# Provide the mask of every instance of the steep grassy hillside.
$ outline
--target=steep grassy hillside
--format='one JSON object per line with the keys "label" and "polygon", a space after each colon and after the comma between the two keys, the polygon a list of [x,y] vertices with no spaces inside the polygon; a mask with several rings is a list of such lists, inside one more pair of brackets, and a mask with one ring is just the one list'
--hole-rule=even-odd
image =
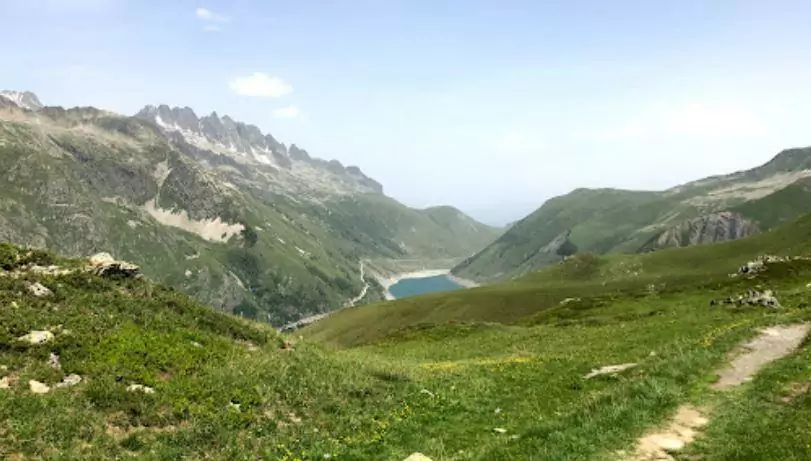
{"label": "steep grassy hillside", "polygon": [[811,179],[802,179],[774,193],[760,199],[747,202],[735,207],[731,210],[742,214],[751,218],[767,229],[774,228],[787,223],[795,219],[798,213],[811,213]]}
{"label": "steep grassy hillside", "polygon": [[[601,253],[633,253],[644,249],[662,233],[690,225],[689,220],[727,211],[739,213],[759,229],[769,229],[789,221],[811,210],[806,199],[808,178],[811,174],[811,148],[784,150],[768,163],[753,169],[724,176],[711,177],[660,192],[646,192],[609,189],[578,189],[564,196],[550,199],[536,211],[517,223],[484,250],[455,267],[452,272],[460,277],[478,280],[493,280],[513,278],[554,263],[560,260],[542,250],[562,233],[571,230],[570,240],[582,251]],[[730,233],[718,232],[696,240],[702,241],[729,237]]]}
{"label": "steep grassy hillside", "polygon": [[[177,292],[140,279],[99,277],[83,271],[84,262],[58,259],[40,252],[31,253],[3,245],[0,256],[3,269],[18,273],[0,272],[0,455],[5,459],[40,458],[55,459],[249,459],[322,459],[328,452],[357,460],[372,452],[381,421],[404,408],[400,384],[375,377],[373,368],[336,358],[304,343],[290,348],[270,327],[218,313]],[[29,268],[32,263],[76,270],[72,275],[45,276]],[[30,292],[27,285],[38,282],[53,292],[39,298]],[[34,330],[47,337],[35,345],[19,339]]]}
{"label": "steep grassy hillside", "polygon": [[378,194],[363,194],[329,201],[317,211],[319,219],[334,232],[366,249],[366,254],[376,257],[404,258],[409,257],[432,259],[460,257],[474,253],[485,246],[498,236],[499,230],[476,221],[451,207],[447,207],[418,210],[408,208],[391,198]]}

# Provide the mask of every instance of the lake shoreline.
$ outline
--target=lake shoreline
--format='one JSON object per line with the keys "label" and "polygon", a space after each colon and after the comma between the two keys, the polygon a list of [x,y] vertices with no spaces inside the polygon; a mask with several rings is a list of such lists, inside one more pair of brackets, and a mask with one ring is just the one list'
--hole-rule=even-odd
{"label": "lake shoreline", "polygon": [[427,269],[423,270],[404,273],[393,274],[387,277],[381,276],[375,276],[376,280],[384,288],[384,296],[386,300],[392,300],[397,299],[390,293],[389,288],[393,285],[403,280],[443,276],[447,277],[448,279],[464,288],[472,288],[480,285],[473,281],[457,277],[451,274],[449,269]]}

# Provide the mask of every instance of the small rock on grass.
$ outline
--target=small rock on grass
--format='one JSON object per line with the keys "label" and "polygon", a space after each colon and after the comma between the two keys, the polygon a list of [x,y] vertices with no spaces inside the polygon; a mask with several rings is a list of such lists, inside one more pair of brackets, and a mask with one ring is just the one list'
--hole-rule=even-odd
{"label": "small rock on grass", "polygon": [[36,297],[42,297],[51,295],[52,291],[40,283],[36,281],[35,283],[28,285],[27,288],[30,293]]}
{"label": "small rock on grass", "polygon": [[64,378],[60,383],[56,384],[56,388],[61,388],[73,386],[79,384],[82,380],[82,376],[75,374],[70,374]]}
{"label": "small rock on grass", "polygon": [[403,461],[432,461],[430,458],[423,454],[418,452],[415,452]]}
{"label": "small rock on grass", "polygon": [[144,385],[138,384],[132,384],[127,387],[127,391],[130,392],[142,392],[146,394],[154,394],[156,391],[152,388]]}
{"label": "small rock on grass", "polygon": [[31,391],[36,394],[45,394],[50,391],[50,387],[43,383],[35,380],[29,380],[29,387]]}
{"label": "small rock on grass", "polygon": [[435,397],[435,394],[430,391],[426,389],[421,389],[420,392],[420,394],[424,394],[429,396],[430,397]]}
{"label": "small rock on grass", "polygon": [[595,376],[607,374],[614,374],[637,366],[637,363],[628,363],[624,364],[605,366],[598,369],[592,369],[591,372],[584,376],[584,379],[589,379]]}
{"label": "small rock on grass", "polygon": [[31,344],[42,344],[54,339],[54,334],[49,331],[32,331],[27,334],[18,338],[19,341],[27,342]]}
{"label": "small rock on grass", "polygon": [[10,378],[7,376],[0,379],[0,389],[9,389],[11,386],[11,382]]}
{"label": "small rock on grass", "polygon": [[53,353],[51,353],[49,357],[49,364],[53,369],[57,370],[61,370],[61,367],[60,358],[57,354]]}
{"label": "small rock on grass", "polygon": [[493,431],[499,434],[504,434],[508,431],[506,429],[502,428],[494,428]]}

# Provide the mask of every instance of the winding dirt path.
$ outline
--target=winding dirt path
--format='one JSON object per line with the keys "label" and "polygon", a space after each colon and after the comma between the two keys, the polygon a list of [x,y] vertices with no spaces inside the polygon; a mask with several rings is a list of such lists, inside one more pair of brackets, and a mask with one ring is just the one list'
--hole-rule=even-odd
{"label": "winding dirt path", "polygon": [[[759,336],[741,346],[738,354],[727,367],[719,371],[719,380],[711,387],[716,390],[729,389],[751,380],[754,375],[764,366],[791,353],[799,347],[811,328],[811,324],[794,324],[768,327],[762,330]],[[700,429],[709,422],[709,417],[690,405],[684,405],[677,410],[675,416],[663,427],[649,433],[638,440],[636,451],[629,456],[621,455],[619,459],[630,461],[651,461],[674,460],[670,453],[680,450],[695,439]]]}

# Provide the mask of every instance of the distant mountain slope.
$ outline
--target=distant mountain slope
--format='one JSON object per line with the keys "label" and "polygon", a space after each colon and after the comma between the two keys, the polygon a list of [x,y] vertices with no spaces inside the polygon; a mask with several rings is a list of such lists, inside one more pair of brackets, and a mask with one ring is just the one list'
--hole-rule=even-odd
{"label": "distant mountain slope", "polygon": [[[254,127],[213,115],[199,120],[190,109],[172,112],[174,119],[145,110],[133,118],[91,108],[23,107],[3,96],[0,107],[0,157],[6,173],[0,179],[0,239],[31,247],[46,247],[75,257],[105,251],[141,265],[148,276],[190,293],[219,309],[279,324],[341,307],[360,293],[367,281],[360,279],[359,264],[363,258],[432,258],[440,251],[457,258],[468,255],[483,247],[496,231],[462,216],[439,223],[423,212],[409,208],[382,194],[382,186],[355,168],[313,158],[295,145],[288,148]],[[361,303],[382,297],[373,286]]]}
{"label": "distant mountain slope", "polygon": [[483,250],[454,268],[453,273],[465,278],[481,280],[502,277],[514,272],[524,272],[559,261],[560,257],[543,250],[546,246],[563,233],[571,231],[570,239],[582,249],[610,247],[616,245],[616,236],[636,229],[639,224],[618,218],[626,211],[643,220],[643,215],[658,213],[657,209],[644,207],[659,195],[655,192],[629,191],[610,189],[591,190],[587,189],[578,189],[567,195],[550,199],[540,208],[508,229],[503,235]]}
{"label": "distant mountain slope", "polygon": [[[657,245],[650,246],[664,233],[670,232],[671,238],[679,227],[689,226],[723,212],[733,212],[739,215],[746,230],[741,232],[710,232],[694,238],[692,243],[705,243],[740,237],[784,223],[811,210],[810,202],[803,199],[811,195],[808,184],[811,179],[811,148],[785,150],[762,166],[730,175],[710,177],[660,192],[650,192],[609,189],[578,189],[564,196],[550,199],[537,210],[510,228],[498,239],[482,251],[455,267],[452,272],[460,277],[481,280],[511,278],[557,262],[540,251],[562,232],[571,230],[570,239],[581,251],[600,253],[618,252],[627,253],[655,249]],[[674,246],[675,241],[666,237],[661,246]]]}

